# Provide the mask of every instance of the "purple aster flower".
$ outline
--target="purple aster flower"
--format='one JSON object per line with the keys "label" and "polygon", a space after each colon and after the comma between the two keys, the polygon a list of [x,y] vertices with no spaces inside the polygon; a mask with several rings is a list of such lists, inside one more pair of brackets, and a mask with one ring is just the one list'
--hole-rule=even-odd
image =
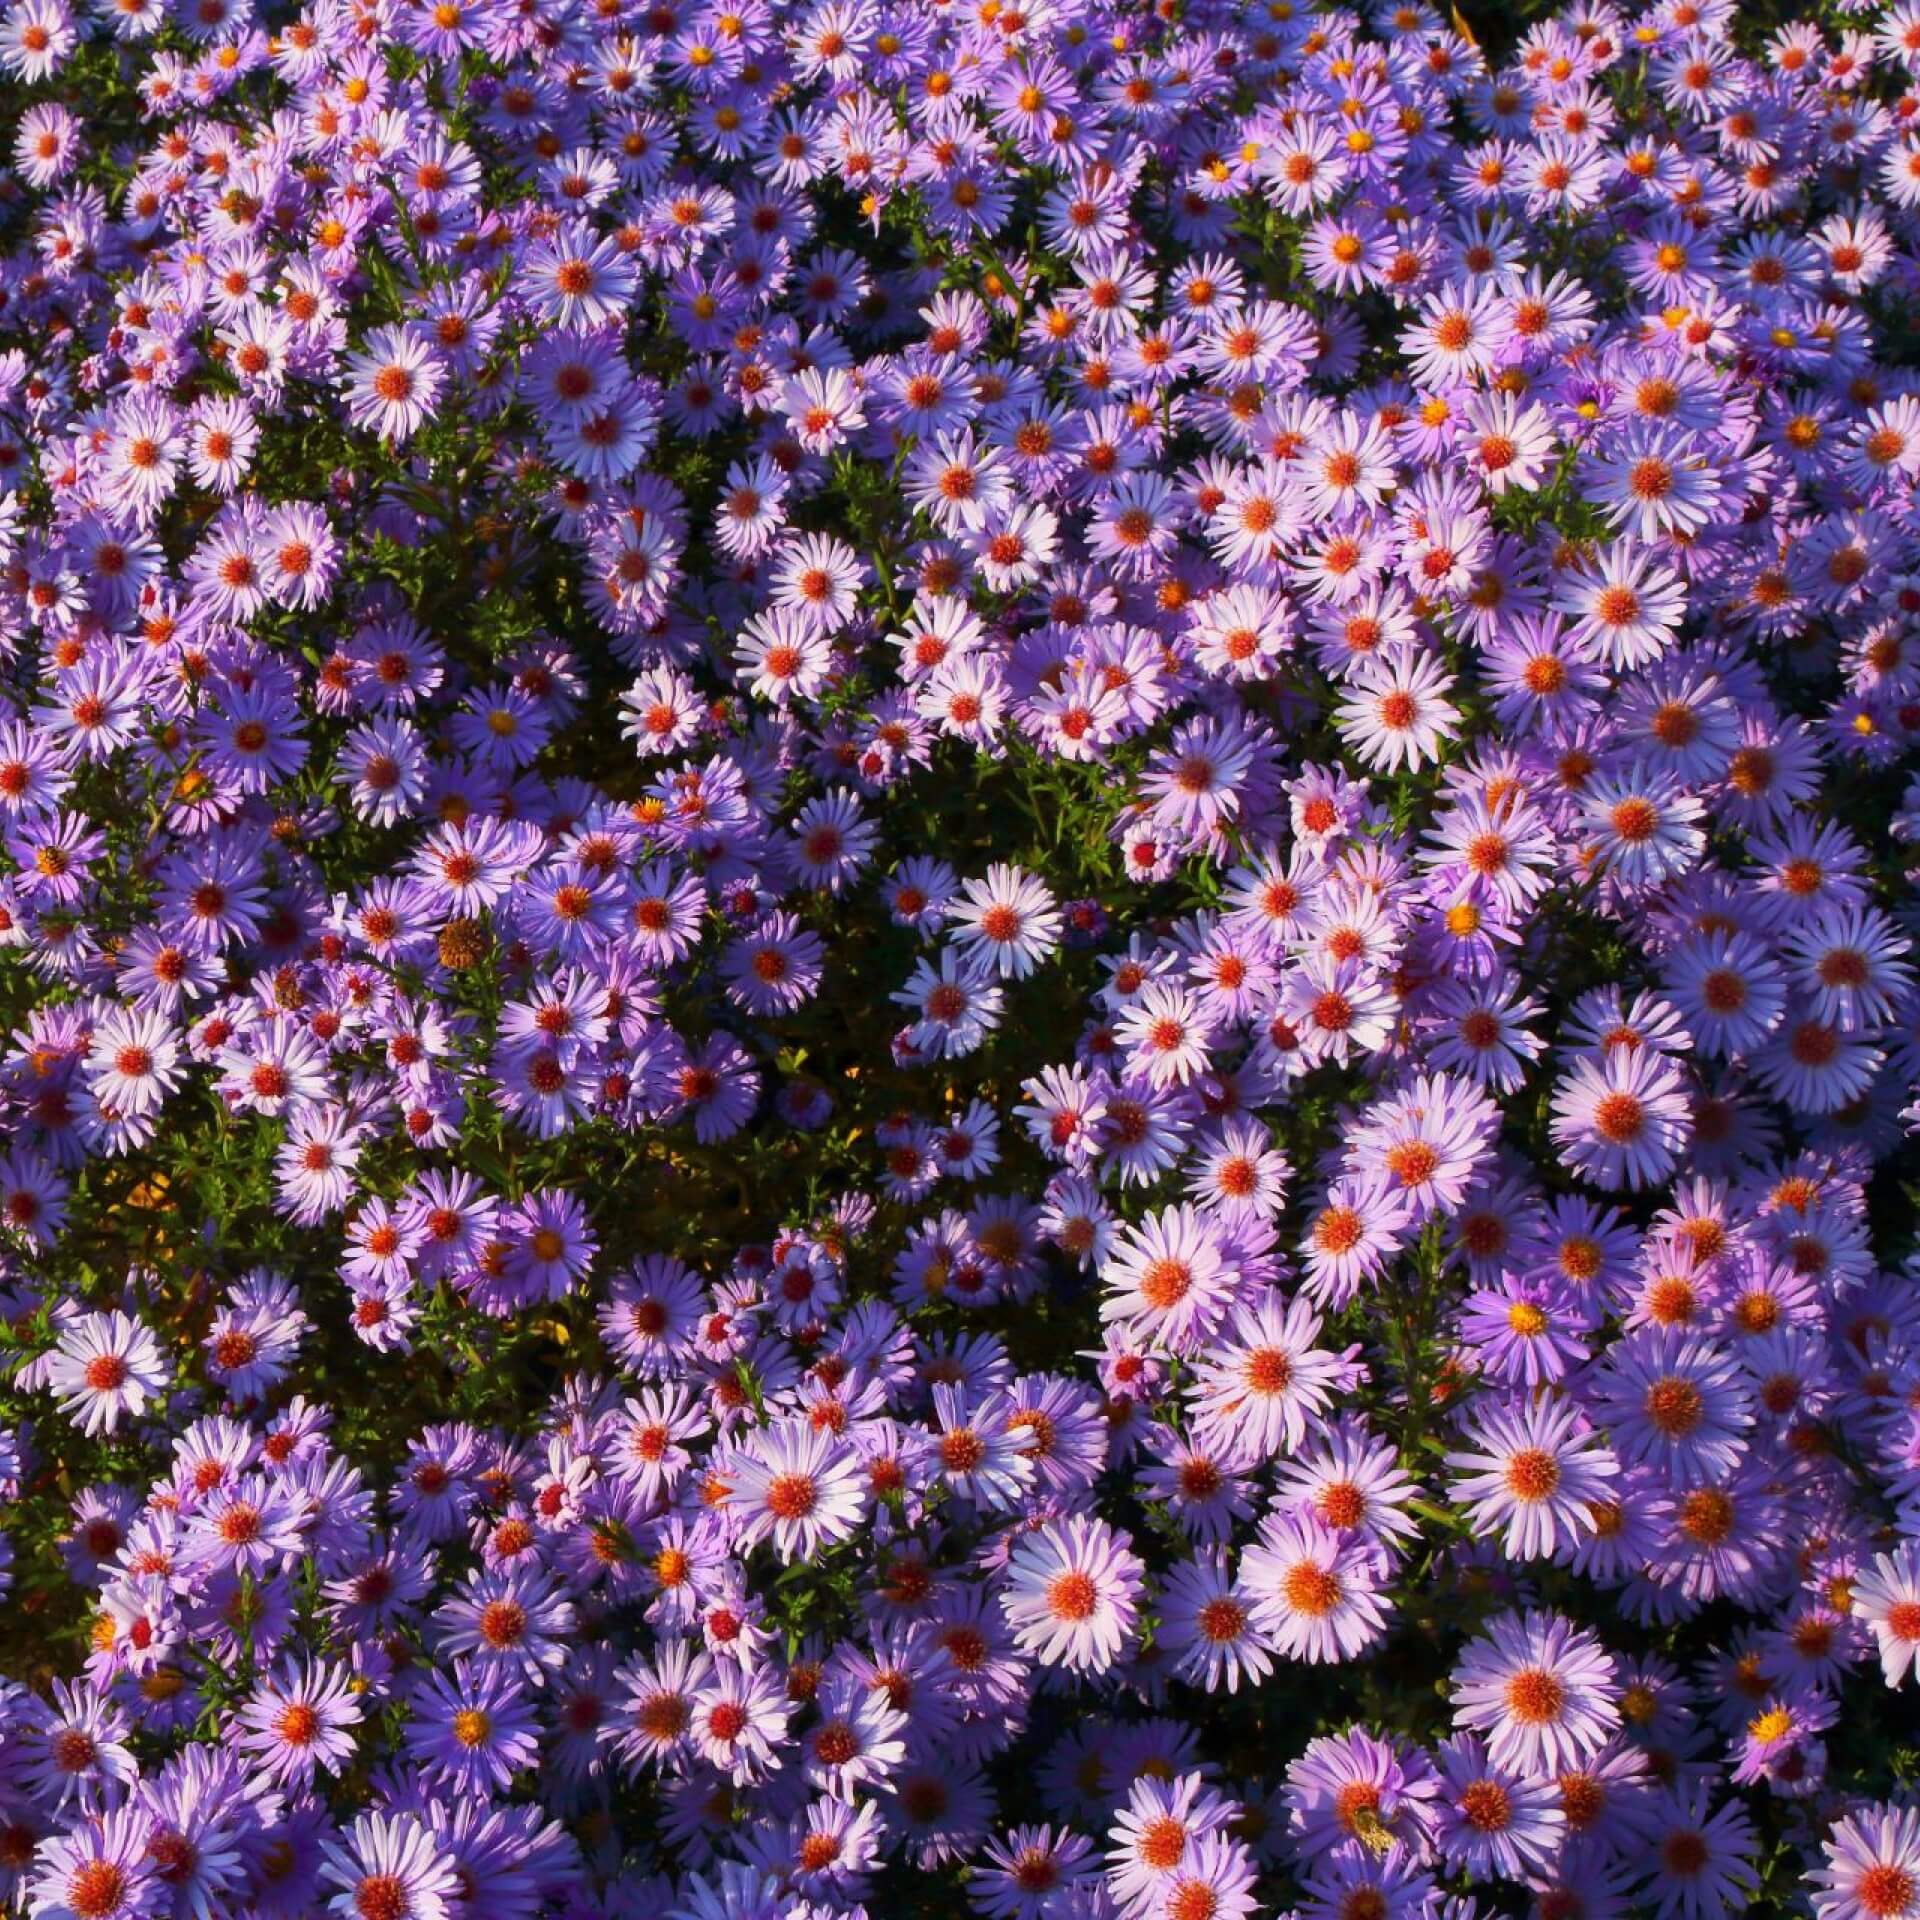
{"label": "purple aster flower", "polygon": [[739,1509],[748,1542],[770,1538],[782,1560],[813,1559],[823,1547],[848,1537],[861,1510],[857,1463],[833,1434],[791,1419],[757,1433],[729,1468],[730,1506]]}
{"label": "purple aster flower", "polygon": [[1079,1672],[1102,1672],[1114,1664],[1132,1635],[1142,1585],[1141,1568],[1127,1537],[1098,1520],[1076,1515],[1020,1539],[1009,1557],[1000,1605],[1019,1645],[1044,1663]]}
{"label": "purple aster flower", "polygon": [[1593,1634],[1575,1628],[1558,1614],[1505,1613],[1466,1648],[1452,1675],[1456,1724],[1486,1737],[1493,1761],[1527,1774],[1565,1771],[1596,1753],[1619,1725],[1617,1665]]}
{"label": "purple aster flower", "polygon": [[261,1771],[277,1783],[298,1787],[310,1787],[317,1769],[336,1777],[354,1750],[355,1736],[351,1731],[363,1717],[347,1671],[335,1665],[288,1660],[278,1672],[261,1683],[241,1711],[239,1745],[253,1756]]}
{"label": "purple aster flower", "polygon": [[1752,1388],[1748,1377],[1731,1355],[1699,1335],[1662,1327],[1643,1327],[1614,1344],[1592,1379],[1591,1402],[1595,1415],[1606,1423],[1615,1450],[1628,1462],[1644,1460],[1661,1468],[1683,1487],[1725,1475],[1740,1463],[1746,1452],[1745,1436],[1752,1425]]}
{"label": "purple aster flower", "polygon": [[1292,1659],[1322,1664],[1350,1659],[1385,1635],[1389,1616],[1379,1591],[1381,1572],[1378,1556],[1370,1544],[1356,1537],[1335,1535],[1311,1516],[1270,1513],[1261,1525],[1257,1541],[1242,1556],[1239,1581],[1252,1600],[1253,1616],[1277,1652]]}
{"label": "purple aster flower", "polygon": [[1872,1803],[1837,1820],[1822,1841],[1826,1864],[1814,1872],[1819,1890],[1813,1898],[1817,1920],[1896,1920],[1913,1911],[1920,1894],[1920,1811],[1887,1803]]}
{"label": "purple aster flower", "polygon": [[47,1370],[45,1383],[60,1397],[65,1412],[87,1433],[112,1433],[126,1416],[138,1414],[167,1384],[172,1375],[152,1335],[140,1322],[117,1310],[76,1319],[63,1332]]}
{"label": "purple aster flower", "polygon": [[1518,1559],[1559,1557],[1593,1529],[1595,1504],[1608,1500],[1621,1466],[1574,1404],[1539,1398],[1477,1404],[1462,1423],[1467,1447],[1447,1453],[1446,1464],[1459,1472],[1453,1489],[1477,1527],[1505,1525],[1504,1552]]}
{"label": "purple aster flower", "polygon": [[1611,1190],[1655,1185],[1673,1172],[1691,1131],[1692,1115],[1683,1074],[1677,1064],[1651,1049],[1613,1050],[1601,1057],[1584,1056],[1555,1088],[1552,1133],[1569,1166],[1597,1185]]}
{"label": "purple aster flower", "polygon": [[1549,1868],[1564,1841],[1565,1818],[1553,1783],[1498,1766],[1475,1735],[1461,1733],[1439,1743],[1438,1756],[1443,1785],[1437,1798],[1436,1843],[1441,1858],[1453,1867],[1479,1877],[1517,1879]]}
{"label": "purple aster flower", "polygon": [[496,1571],[477,1570],[470,1575],[464,1592],[444,1602],[434,1613],[440,1651],[456,1658],[466,1656],[481,1671],[496,1665],[523,1675],[530,1684],[539,1686],[565,1663],[565,1640],[575,1624],[576,1611],[551,1574],[537,1565],[515,1565]]}
{"label": "purple aster flower", "polygon": [[34,1912],[62,1920],[144,1920],[163,1911],[166,1897],[155,1860],[148,1855],[149,1816],[130,1805],[47,1838],[39,1848],[29,1895]]}
{"label": "purple aster flower", "polygon": [[322,1840],[322,1880],[334,1889],[328,1907],[347,1920],[446,1920],[459,1891],[458,1871],[452,1854],[418,1817],[406,1812],[360,1814],[342,1838]]}
{"label": "purple aster flower", "polygon": [[405,1732],[408,1754],[439,1781],[461,1795],[477,1797],[504,1791],[515,1774],[535,1763],[539,1747],[537,1723],[521,1677],[509,1666],[496,1661],[456,1659],[450,1673],[433,1673],[410,1696],[413,1715]]}
{"label": "purple aster flower", "polygon": [[1640,1895],[1661,1920],[1700,1920],[1742,1904],[1754,1887],[1752,1823],[1736,1802],[1709,1813],[1712,1792],[1702,1783],[1689,1790],[1668,1795],[1652,1834],[1649,1878]]}

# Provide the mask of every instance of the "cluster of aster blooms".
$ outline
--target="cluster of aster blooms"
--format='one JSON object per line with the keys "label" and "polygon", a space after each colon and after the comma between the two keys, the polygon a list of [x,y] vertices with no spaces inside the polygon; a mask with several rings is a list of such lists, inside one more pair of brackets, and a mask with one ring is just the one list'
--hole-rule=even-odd
{"label": "cluster of aster blooms", "polygon": [[1759,31],[1726,0],[1574,4],[1489,52],[1428,7],[1243,0],[0,0],[0,1026],[0,1902],[36,1920],[908,1920],[1409,1920],[1920,1916],[1911,1681],[1920,1653],[1920,1025],[1909,848],[1920,838],[1920,6]]}

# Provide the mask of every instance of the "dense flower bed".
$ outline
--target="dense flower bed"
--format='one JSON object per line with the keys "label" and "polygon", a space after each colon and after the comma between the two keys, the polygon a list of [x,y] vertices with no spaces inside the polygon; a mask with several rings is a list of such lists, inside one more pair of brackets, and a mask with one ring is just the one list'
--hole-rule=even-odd
{"label": "dense flower bed", "polygon": [[1920,5],[1777,29],[1720,0],[1480,16],[1221,0],[5,0],[0,33],[0,1001],[0,1901],[46,1920],[773,1920],[1145,1920],[1920,1916],[1920,1369],[1913,842],[1920,837]]}

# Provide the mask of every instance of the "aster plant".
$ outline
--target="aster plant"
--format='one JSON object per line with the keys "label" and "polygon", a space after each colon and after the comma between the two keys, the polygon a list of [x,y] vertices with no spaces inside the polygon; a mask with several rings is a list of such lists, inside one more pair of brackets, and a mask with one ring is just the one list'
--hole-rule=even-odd
{"label": "aster plant", "polygon": [[1913,953],[1920,854],[1920,4],[1785,12],[1719,0],[1470,8],[1215,0],[0,0],[0,1247],[0,1906],[29,1920],[1488,1920],[1920,1919],[1920,992]]}

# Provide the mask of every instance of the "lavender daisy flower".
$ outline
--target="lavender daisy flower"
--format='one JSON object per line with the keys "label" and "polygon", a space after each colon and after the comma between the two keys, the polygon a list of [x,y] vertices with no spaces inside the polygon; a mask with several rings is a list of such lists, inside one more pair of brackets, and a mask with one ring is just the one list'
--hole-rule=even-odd
{"label": "lavender daisy flower", "polygon": [[363,1715],[346,1670],[324,1663],[305,1664],[290,1660],[273,1676],[262,1682],[240,1713],[240,1746],[254,1756],[259,1769],[274,1782],[296,1787],[311,1787],[316,1769],[337,1776],[354,1750],[354,1732]]}
{"label": "lavender daisy flower", "polygon": [[406,1731],[407,1750],[414,1760],[459,1794],[477,1796],[504,1791],[516,1773],[534,1764],[539,1748],[537,1723],[520,1675],[503,1663],[456,1659],[450,1674],[434,1673],[412,1695],[413,1716]]}
{"label": "lavender daisy flower", "polygon": [[126,1416],[137,1415],[169,1381],[170,1372],[150,1331],[119,1310],[80,1318],[64,1331],[47,1371],[46,1383],[61,1398],[64,1410],[88,1433],[112,1433]]}
{"label": "lavender daisy flower", "polygon": [[1879,1652],[1883,1675],[1888,1687],[1899,1686],[1920,1662],[1920,1549],[1904,1541],[1893,1554],[1879,1554],[1853,1584],[1853,1611],[1873,1633]]}
{"label": "lavender daisy flower", "polygon": [[447,1920],[460,1883],[453,1856],[419,1819],[409,1813],[362,1813],[340,1839],[323,1840],[322,1878],[333,1890],[328,1907],[348,1920]]}
{"label": "lavender daisy flower", "polygon": [[1745,1812],[1731,1803],[1709,1814],[1710,1792],[1704,1784],[1669,1797],[1654,1832],[1651,1874],[1641,1893],[1662,1920],[1674,1915],[1686,1920],[1725,1911],[1747,1899],[1754,1887],[1753,1830]]}
{"label": "lavender daisy flower", "polygon": [[1316,1345],[1322,1329],[1321,1316],[1302,1298],[1285,1301],[1272,1291],[1257,1303],[1237,1306],[1229,1329],[1196,1361],[1193,1387],[1198,1431],[1242,1457],[1261,1459],[1297,1453],[1311,1428],[1316,1427],[1348,1371],[1343,1361]]}
{"label": "lavender daisy flower", "polygon": [[1898,1920],[1914,1911],[1920,1896],[1920,1811],[1876,1802],[1837,1820],[1822,1842],[1826,1865],[1814,1871],[1819,1890],[1813,1899],[1817,1920]]}
{"label": "lavender daisy flower", "polygon": [[565,1662],[565,1640],[575,1623],[577,1613],[550,1573],[538,1566],[512,1566],[498,1572],[476,1571],[469,1579],[465,1592],[444,1602],[434,1615],[441,1651],[456,1657],[468,1656],[482,1670],[496,1664],[523,1675],[528,1682],[538,1687]]}
{"label": "lavender daisy flower", "polygon": [[1731,1356],[1703,1337],[1661,1327],[1644,1327],[1615,1344],[1592,1380],[1591,1404],[1596,1415],[1606,1422],[1615,1450],[1628,1462],[1644,1460],[1663,1469],[1682,1487],[1723,1476],[1739,1464],[1746,1451],[1745,1435],[1752,1426],[1752,1392],[1747,1376]]}
{"label": "lavender daisy flower", "polygon": [[1060,916],[1052,894],[1034,876],[1010,865],[991,866],[984,880],[967,880],[948,907],[948,920],[956,930],[954,937],[963,952],[990,961],[1001,978],[1023,979],[1058,946],[1061,932]]}
{"label": "lavender daisy flower", "polygon": [[123,1807],[97,1820],[49,1837],[39,1849],[29,1895],[34,1912],[63,1920],[141,1920],[162,1911],[165,1898],[155,1862],[146,1851],[150,1819],[142,1809]]}
{"label": "lavender daisy flower", "polygon": [[1080,1672],[1103,1672],[1115,1662],[1132,1633],[1142,1586],[1141,1570],[1126,1535],[1117,1533],[1101,1521],[1077,1515],[1018,1541],[1009,1559],[999,1603],[1019,1645],[1044,1663]]}
{"label": "lavender daisy flower", "polygon": [[1579,1630],[1557,1614],[1504,1614],[1467,1647],[1452,1677],[1456,1724],[1486,1737],[1493,1762],[1528,1774],[1566,1771],[1599,1751],[1619,1723],[1616,1663],[1593,1634]]}
{"label": "lavender daisy flower", "polygon": [[1436,1842],[1440,1857],[1456,1868],[1478,1876],[1514,1879],[1549,1868],[1564,1841],[1565,1819],[1552,1783],[1497,1766],[1475,1735],[1460,1734],[1439,1743],[1438,1756],[1443,1783],[1437,1806]]}
{"label": "lavender daisy flower", "polygon": [[1161,1636],[1175,1660],[1175,1674],[1208,1692],[1237,1692],[1242,1679],[1255,1686],[1271,1671],[1271,1655],[1264,1631],[1254,1622],[1251,1603],[1227,1573],[1224,1550],[1215,1547],[1174,1569],[1160,1588]]}
{"label": "lavender daisy flower", "polygon": [[812,1559],[826,1546],[850,1536],[861,1507],[857,1463],[835,1437],[802,1421],[787,1421],[757,1434],[730,1469],[731,1505],[739,1509],[748,1542],[768,1538],[784,1560]]}
{"label": "lavender daisy flower", "polygon": [[1607,1500],[1621,1467],[1574,1405],[1542,1398],[1477,1407],[1462,1426],[1469,1447],[1447,1453],[1446,1464],[1459,1472],[1454,1491],[1477,1526],[1504,1526],[1504,1552],[1518,1559],[1559,1557],[1593,1529],[1595,1504]]}
{"label": "lavender daisy flower", "polygon": [[1279,1654],[1316,1664],[1351,1659],[1386,1633],[1388,1612],[1379,1592],[1380,1566],[1370,1546],[1356,1538],[1339,1538],[1310,1517],[1270,1514],[1262,1523],[1257,1541],[1242,1557],[1239,1580],[1252,1599],[1252,1616]]}
{"label": "lavender daisy flower", "polygon": [[1138,1335],[1156,1340],[1176,1352],[1193,1352],[1204,1344],[1226,1315],[1238,1274],[1204,1215],[1190,1206],[1176,1206],[1149,1217],[1137,1227],[1123,1228],[1109,1254],[1104,1278],[1113,1292],[1101,1305],[1102,1319],[1124,1323]]}
{"label": "lavender daisy flower", "polygon": [[1339,1736],[1317,1736],[1288,1768],[1284,1792],[1290,1836],[1305,1860],[1316,1861],[1359,1840],[1377,1853],[1398,1844],[1422,1851],[1433,1839],[1433,1804],[1440,1790],[1438,1778],[1423,1752],[1403,1742],[1387,1742],[1357,1728]]}
{"label": "lavender daisy flower", "polygon": [[1680,1068],[1651,1050],[1615,1051],[1598,1060],[1583,1057],[1555,1090],[1552,1134],[1570,1166],[1597,1185],[1609,1189],[1646,1187],[1664,1180],[1675,1168],[1693,1122]]}
{"label": "lavender daisy flower", "polygon": [[348,360],[345,390],[351,419],[393,443],[404,442],[418,432],[432,414],[445,380],[445,365],[420,334],[403,327],[379,327],[368,334],[363,351]]}

